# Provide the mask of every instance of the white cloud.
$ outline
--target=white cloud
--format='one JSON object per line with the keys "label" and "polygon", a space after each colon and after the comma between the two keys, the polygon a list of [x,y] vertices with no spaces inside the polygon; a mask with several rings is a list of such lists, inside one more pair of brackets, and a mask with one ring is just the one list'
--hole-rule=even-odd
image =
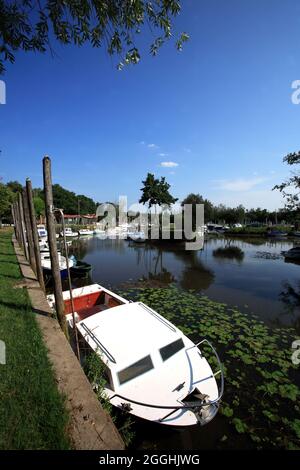
{"label": "white cloud", "polygon": [[218,185],[214,188],[217,189],[231,191],[248,191],[260,184],[267,181],[269,179],[265,177],[256,177],[254,178],[241,178],[233,180],[218,180],[214,182]]}
{"label": "white cloud", "polygon": [[170,154],[166,153],[159,153],[158,155],[161,157],[166,157]]}
{"label": "white cloud", "polygon": [[162,167],[169,167],[167,168],[177,167],[179,164],[175,162],[169,161],[165,161],[167,162],[161,162],[160,165]]}
{"label": "white cloud", "polygon": [[152,148],[156,149],[160,148],[156,145],[157,144],[151,143],[147,145],[149,147],[147,148]]}

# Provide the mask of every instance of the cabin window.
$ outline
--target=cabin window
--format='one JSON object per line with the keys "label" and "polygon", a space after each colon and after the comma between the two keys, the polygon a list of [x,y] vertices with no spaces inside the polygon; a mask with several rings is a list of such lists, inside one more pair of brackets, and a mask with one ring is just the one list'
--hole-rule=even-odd
{"label": "cabin window", "polygon": [[181,337],[179,339],[165,346],[159,350],[163,361],[165,361],[179,351],[184,348],[184,343]]}
{"label": "cabin window", "polygon": [[120,384],[121,385],[128,381],[129,381],[145,373],[154,368],[150,355],[148,355],[142,359],[126,368],[119,372],[118,375],[119,380]]}

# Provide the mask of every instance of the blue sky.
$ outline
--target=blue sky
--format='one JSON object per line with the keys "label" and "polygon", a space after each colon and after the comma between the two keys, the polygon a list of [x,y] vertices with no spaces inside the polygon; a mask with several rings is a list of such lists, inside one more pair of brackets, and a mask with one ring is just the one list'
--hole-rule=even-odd
{"label": "blue sky", "polygon": [[291,102],[291,83],[300,78],[300,2],[295,0],[184,0],[181,14],[175,21],[175,32],[187,31],[191,38],[180,54],[171,42],[164,46],[154,59],[147,52],[151,37],[147,32],[138,43],[142,56],[141,63],[118,72],[113,61],[104,52],[86,46],[80,49],[52,44],[58,56],[18,53],[14,65],[8,65],[6,74],[2,77],[6,82],[7,103],[0,106],[0,174],[4,182],[14,179],[24,182],[26,177],[31,177],[34,186],[42,186],[42,158],[45,153],[52,157],[53,181],[73,191],[90,196],[99,201],[116,200],[119,195],[127,195],[130,203],[137,201],[140,195],[141,181],[148,172],[166,176],[174,196],[182,199],[190,192],[197,192],[217,203],[223,203],[235,206],[241,203],[248,207],[259,206],[273,209],[282,206],[280,194],[271,191],[272,186],[290,174],[282,159],[288,152],[299,150],[300,108]]}

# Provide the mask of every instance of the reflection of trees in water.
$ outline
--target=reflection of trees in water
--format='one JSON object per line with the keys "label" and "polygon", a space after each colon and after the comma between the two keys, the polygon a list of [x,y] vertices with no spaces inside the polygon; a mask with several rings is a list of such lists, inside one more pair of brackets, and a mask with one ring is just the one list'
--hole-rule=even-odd
{"label": "reflection of trees in water", "polygon": [[180,283],[181,287],[185,289],[193,289],[199,291],[208,289],[213,282],[215,277],[215,275],[213,271],[203,264],[201,260],[198,255],[198,251],[181,251],[174,251],[174,255],[183,261],[185,267],[182,273]]}
{"label": "reflection of trees in water", "polygon": [[172,253],[174,257],[181,261],[184,267],[181,273],[180,285],[185,289],[194,289],[198,291],[207,289],[214,280],[215,275],[212,270],[207,268],[201,261],[198,255],[198,251],[186,251],[182,246],[171,244],[163,244],[163,246],[146,244],[142,246],[131,246],[137,252],[137,265],[144,263],[145,269],[148,273],[148,280],[158,280],[162,282],[169,283],[176,281],[174,274],[167,270],[167,269],[164,265],[164,255],[168,253]]}
{"label": "reflection of trees in water", "polygon": [[234,246],[228,245],[223,248],[219,248],[213,251],[213,256],[219,259],[233,259],[239,262],[240,263],[243,261],[244,257],[244,251],[240,248],[236,246]]}
{"label": "reflection of trees in water", "polygon": [[79,259],[83,259],[86,255],[94,252],[107,251],[111,251],[119,253],[124,253],[125,251],[124,241],[118,238],[114,239],[103,239],[95,237],[84,237],[72,240],[71,244],[68,247],[69,255],[75,255]]}
{"label": "reflection of trees in water", "polygon": [[297,332],[300,333],[300,280],[294,288],[288,281],[283,284],[283,289],[279,296],[279,300],[283,302],[287,306],[287,310],[284,314],[292,314],[294,320],[292,323]]}
{"label": "reflection of trees in water", "polygon": [[145,244],[141,245],[132,243],[128,245],[136,254],[136,260],[138,267],[143,263],[145,270],[148,274],[148,280],[154,281],[158,281],[164,284],[170,284],[176,280],[174,275],[166,269],[163,265],[163,250],[158,248],[151,245]]}

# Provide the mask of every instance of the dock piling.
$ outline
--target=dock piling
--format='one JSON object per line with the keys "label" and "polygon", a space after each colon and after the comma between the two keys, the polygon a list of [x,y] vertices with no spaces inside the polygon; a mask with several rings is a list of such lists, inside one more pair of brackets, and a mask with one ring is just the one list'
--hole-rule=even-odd
{"label": "dock piling", "polygon": [[26,180],[26,188],[28,204],[29,214],[31,224],[33,241],[33,246],[35,258],[36,270],[37,277],[41,287],[43,291],[45,291],[45,287],[44,283],[43,272],[41,264],[41,257],[39,243],[39,239],[38,235],[36,217],[33,199],[32,185],[31,181],[28,177]]}
{"label": "dock piling", "polygon": [[51,169],[51,159],[46,155],[43,160],[43,175],[44,183],[45,205],[45,209],[47,225],[48,239],[50,254],[52,275],[54,287],[55,305],[58,320],[65,335],[68,336],[68,331],[64,311],[64,305],[62,291],[62,286],[60,274],[60,269],[57,250],[56,241],[55,221],[54,214]]}
{"label": "dock piling", "polygon": [[27,238],[28,245],[29,259],[30,264],[35,274],[36,274],[37,271],[36,266],[36,262],[33,243],[33,236],[31,228],[31,223],[28,205],[27,191],[26,188],[23,188],[22,194],[23,210],[25,223]]}

